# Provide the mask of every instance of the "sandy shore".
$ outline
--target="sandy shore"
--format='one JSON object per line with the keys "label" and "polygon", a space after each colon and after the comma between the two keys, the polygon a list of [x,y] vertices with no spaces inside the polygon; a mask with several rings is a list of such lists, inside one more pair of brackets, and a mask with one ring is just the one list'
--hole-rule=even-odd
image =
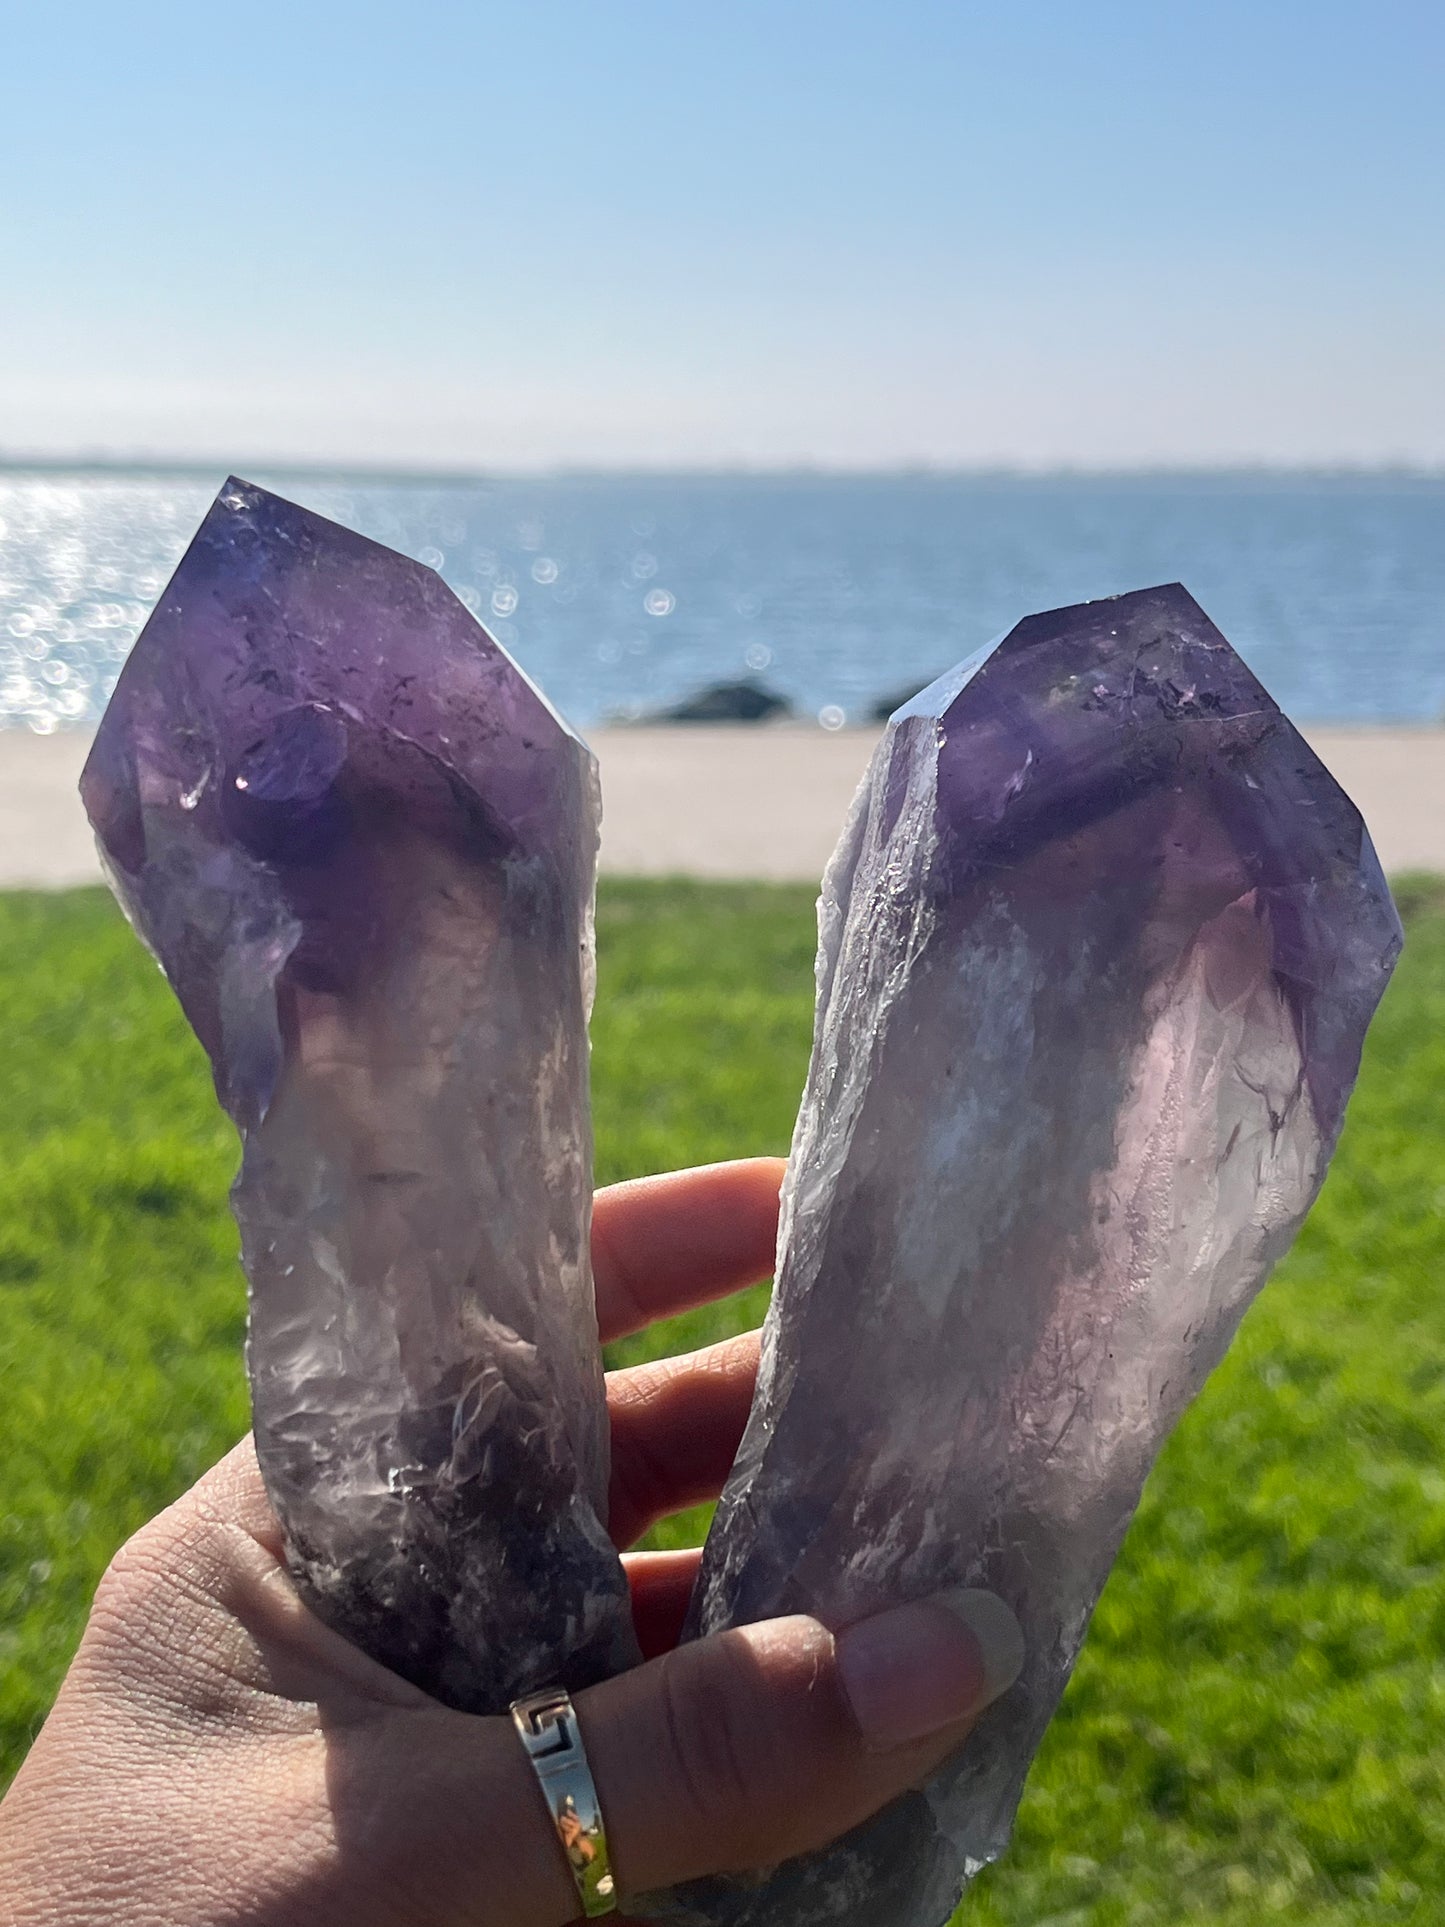
{"label": "sandy shore", "polygon": [[[811,726],[601,729],[591,739],[601,764],[605,806],[602,866],[613,873],[818,880],[876,737],[870,730],[825,732]],[[1363,810],[1386,870],[1425,868],[1445,872],[1445,729],[1306,728],[1311,744]],[[7,729],[0,732],[0,888],[24,885],[54,888],[96,881],[100,872],[75,788],[90,738],[80,730],[47,736]]]}

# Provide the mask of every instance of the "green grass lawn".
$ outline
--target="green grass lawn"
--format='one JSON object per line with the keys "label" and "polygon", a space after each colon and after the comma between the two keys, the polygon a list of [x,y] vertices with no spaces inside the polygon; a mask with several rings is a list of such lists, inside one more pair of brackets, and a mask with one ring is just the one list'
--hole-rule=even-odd
{"label": "green grass lawn", "polygon": [[[1404,891],[1411,943],[1377,1025],[1335,1173],[1301,1240],[1160,1463],[1031,1782],[1013,1852],[975,1888],[965,1919],[1043,1927],[1115,1927],[1115,1923],[1437,1922],[1445,1902],[1445,889],[1420,880]],[[118,1542],[194,1477],[244,1429],[243,1299],[225,1196],[236,1154],[198,1054],[161,980],[101,893],[0,896],[0,1006],[5,1016],[0,1118],[0,1770],[14,1771],[74,1645],[95,1579]],[[812,892],[800,889],[611,883],[601,901],[595,1088],[599,1180],[786,1146],[805,1063],[811,1016]],[[756,1292],[618,1348],[625,1358],[697,1343],[758,1319]]]}

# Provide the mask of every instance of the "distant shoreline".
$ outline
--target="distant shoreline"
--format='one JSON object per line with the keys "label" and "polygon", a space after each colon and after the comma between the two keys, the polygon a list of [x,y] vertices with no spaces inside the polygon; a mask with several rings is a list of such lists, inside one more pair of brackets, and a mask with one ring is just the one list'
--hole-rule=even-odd
{"label": "distant shoreline", "polygon": [[552,465],[535,468],[480,468],[251,457],[56,455],[0,452],[0,477],[208,481],[234,473],[300,480],[430,488],[503,486],[521,483],[582,481],[697,482],[727,481],[840,483],[882,481],[933,483],[979,482],[1003,486],[1098,482],[1237,486],[1241,484],[1437,485],[1445,481],[1445,464],[1361,463],[1284,464],[1271,462],[1123,464],[1118,466],[900,463],[873,466],[793,465]]}
{"label": "distant shoreline", "polygon": [[[757,725],[604,728],[587,733],[600,763],[604,804],[602,867],[606,873],[818,882],[879,731],[854,727],[833,732],[793,722]],[[1307,726],[1303,733],[1363,812],[1386,872],[1445,871],[1445,727],[1383,728]],[[42,736],[18,729],[0,730],[0,887],[63,888],[100,881],[100,870],[75,786],[93,733],[81,727]]]}

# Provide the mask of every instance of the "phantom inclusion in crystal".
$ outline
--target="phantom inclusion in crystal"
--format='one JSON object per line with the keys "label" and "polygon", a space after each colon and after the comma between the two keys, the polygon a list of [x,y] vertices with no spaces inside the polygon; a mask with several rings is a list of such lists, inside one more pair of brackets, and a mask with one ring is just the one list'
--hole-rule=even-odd
{"label": "phantom inclusion in crystal", "polygon": [[828,1849],[749,1882],[704,1882],[665,1903],[684,1918],[806,1927],[937,1927],[972,1874],[1004,1847],[1022,1786],[1154,1457],[1298,1227],[1325,1175],[1370,1020],[1401,943],[1396,915],[1359,813],[1197,604],[1177,585],[1035,616],[897,712],[877,750],[823,884],[813,1057],[786,1180],[778,1273],[751,1420],[708,1541],[692,1614],[693,1634],[785,1613],[814,1613],[832,1627],[953,1585],[991,1587],[1018,1612],[1028,1644],[1024,1675],[935,1779]]}
{"label": "phantom inclusion in crystal", "polygon": [[258,1456],[302,1594],[321,1615],[372,1655],[453,1705],[486,1712],[555,1679],[579,1686],[636,1661],[624,1574],[605,1530],[608,1459],[601,1365],[588,1256],[591,1174],[586,1027],[592,987],[592,903],[600,807],[592,755],[432,571],[256,488],[233,480],[221,492],[127,661],[84,773],[82,792],[120,901],[162,964],[204,1048],[245,1148],[233,1197],[250,1288],[249,1358]]}

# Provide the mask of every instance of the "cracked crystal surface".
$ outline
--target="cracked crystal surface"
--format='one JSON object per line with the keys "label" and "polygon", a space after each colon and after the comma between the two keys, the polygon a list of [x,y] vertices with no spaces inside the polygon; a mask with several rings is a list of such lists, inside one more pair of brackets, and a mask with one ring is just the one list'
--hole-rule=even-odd
{"label": "cracked crystal surface", "polygon": [[221,492],[127,661],[81,783],[117,895],[173,983],[244,1143],[234,1200],[250,1289],[249,1361],[259,1459],[302,1593],[323,1616],[371,1654],[455,1706],[486,1711],[558,1677],[575,1687],[636,1661],[623,1569],[605,1533],[608,1440],[588,1251],[591,1180],[586,1027],[592,987],[592,903],[599,807],[592,755],[431,570],[234,479]]}
{"label": "cracked crystal surface", "polygon": [[1028,1641],[1024,1674],[939,1776],[831,1848],[750,1882],[703,1882],[666,1902],[682,1918],[867,1927],[929,1927],[946,1919],[969,1878],[1004,1847],[1028,1766],[1058,1701],[1151,1462],[1313,1201],[1334,1147],[1367,1025],[1399,950],[1399,923],[1358,812],[1197,604],[1177,585],[1032,617],[897,713],[875,755],[822,888],[813,1056],[786,1181],[777,1280],[752,1418],[707,1544],[690,1626],[694,1634],[779,1613],[813,1612],[832,1626],[947,1586],[988,1586],[1016,1608]]}

